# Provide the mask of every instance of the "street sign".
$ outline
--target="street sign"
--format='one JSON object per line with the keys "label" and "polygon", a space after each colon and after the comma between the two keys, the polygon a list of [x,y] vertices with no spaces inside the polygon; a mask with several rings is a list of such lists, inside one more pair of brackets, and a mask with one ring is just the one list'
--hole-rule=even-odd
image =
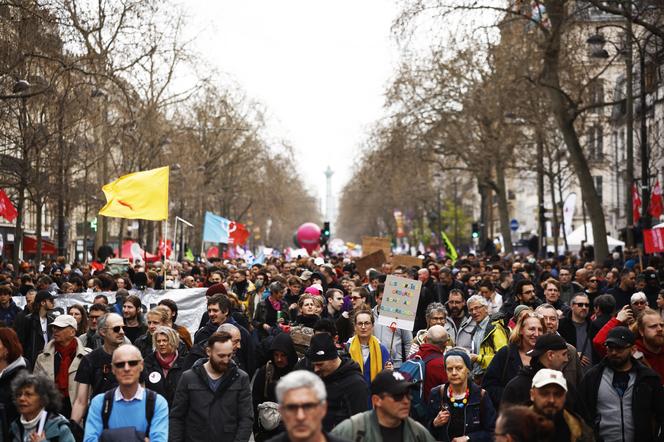
{"label": "street sign", "polygon": [[518,220],[514,219],[513,218],[510,222],[510,229],[513,231],[517,231],[519,227],[519,223]]}

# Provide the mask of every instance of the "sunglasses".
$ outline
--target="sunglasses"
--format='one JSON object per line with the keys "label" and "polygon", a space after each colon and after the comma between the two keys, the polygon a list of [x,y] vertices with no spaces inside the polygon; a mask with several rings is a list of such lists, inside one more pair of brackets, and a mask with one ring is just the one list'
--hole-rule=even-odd
{"label": "sunglasses", "polygon": [[310,412],[320,405],[320,402],[308,402],[310,403],[292,404],[286,404],[282,405],[282,409],[286,412],[290,414],[297,414],[301,408],[305,414]]}
{"label": "sunglasses", "polygon": [[128,363],[130,367],[135,367],[142,361],[138,360],[129,360],[131,361],[114,362],[113,365],[116,369],[121,369],[125,368]]}
{"label": "sunglasses", "polygon": [[591,305],[588,303],[576,303],[574,304],[580,307],[588,307]]}
{"label": "sunglasses", "polygon": [[124,331],[125,327],[123,326],[114,326],[116,327],[111,327],[110,330],[111,330],[115,333],[120,333],[120,331]]}
{"label": "sunglasses", "polygon": [[398,402],[402,401],[405,397],[408,397],[410,400],[410,392],[408,391],[397,394],[388,394],[394,401]]}

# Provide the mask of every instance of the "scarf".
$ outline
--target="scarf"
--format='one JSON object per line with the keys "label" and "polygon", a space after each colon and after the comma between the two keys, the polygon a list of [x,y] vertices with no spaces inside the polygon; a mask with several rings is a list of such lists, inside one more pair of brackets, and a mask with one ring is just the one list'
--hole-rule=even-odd
{"label": "scarf", "polygon": [[76,354],[77,346],[77,339],[72,339],[68,345],[64,346],[55,343],[55,351],[59,354],[61,359],[58,371],[55,377],[55,382],[58,388],[65,398],[69,397],[68,386],[69,368]]}
{"label": "scarf", "polygon": [[[375,336],[371,336],[369,342],[370,379],[373,381],[375,377],[382,369],[382,354],[379,341]],[[359,364],[362,372],[364,375],[364,368],[365,362],[363,359],[360,341],[356,336],[351,339],[349,352],[352,359]]]}
{"label": "scarf", "polygon": [[178,356],[178,351],[164,358],[157,350],[155,353],[156,359],[160,366],[164,374],[164,377],[167,377],[169,371],[172,367],[174,363]]}
{"label": "scarf", "polygon": [[280,311],[281,309],[281,303],[279,300],[275,300],[271,297],[273,296],[270,296],[267,298],[270,303],[275,311]]}

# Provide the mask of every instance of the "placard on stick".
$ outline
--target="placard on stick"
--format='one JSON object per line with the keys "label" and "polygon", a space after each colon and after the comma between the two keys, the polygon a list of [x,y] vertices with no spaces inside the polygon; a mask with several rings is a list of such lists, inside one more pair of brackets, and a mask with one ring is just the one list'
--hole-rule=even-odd
{"label": "placard on stick", "polygon": [[389,238],[377,237],[362,237],[362,253],[364,257],[378,250],[382,250],[387,258],[391,255],[391,244]]}
{"label": "placard on stick", "polygon": [[414,256],[406,255],[394,255],[391,260],[393,268],[400,266],[404,266],[408,268],[415,267],[422,267],[422,259]]}
{"label": "placard on stick", "polygon": [[421,290],[421,281],[388,275],[385,283],[385,287],[377,323],[385,326],[412,331],[414,327],[414,323]]}
{"label": "placard on stick", "polygon": [[386,262],[386,258],[384,252],[380,250],[375,251],[369,255],[363,257],[356,260],[356,269],[363,278],[369,268],[374,268],[380,271],[381,266]]}

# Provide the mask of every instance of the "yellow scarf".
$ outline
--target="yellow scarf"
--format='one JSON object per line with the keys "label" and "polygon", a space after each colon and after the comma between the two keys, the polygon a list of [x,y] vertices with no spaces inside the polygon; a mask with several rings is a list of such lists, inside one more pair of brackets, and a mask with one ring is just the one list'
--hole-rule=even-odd
{"label": "yellow scarf", "polygon": [[[380,341],[375,336],[371,336],[369,342],[370,379],[372,381],[379,372],[383,370],[382,361],[382,353],[380,347]],[[355,335],[351,340],[349,351],[352,359],[359,364],[362,372],[364,375],[364,360],[362,356],[362,351],[360,341]]]}

